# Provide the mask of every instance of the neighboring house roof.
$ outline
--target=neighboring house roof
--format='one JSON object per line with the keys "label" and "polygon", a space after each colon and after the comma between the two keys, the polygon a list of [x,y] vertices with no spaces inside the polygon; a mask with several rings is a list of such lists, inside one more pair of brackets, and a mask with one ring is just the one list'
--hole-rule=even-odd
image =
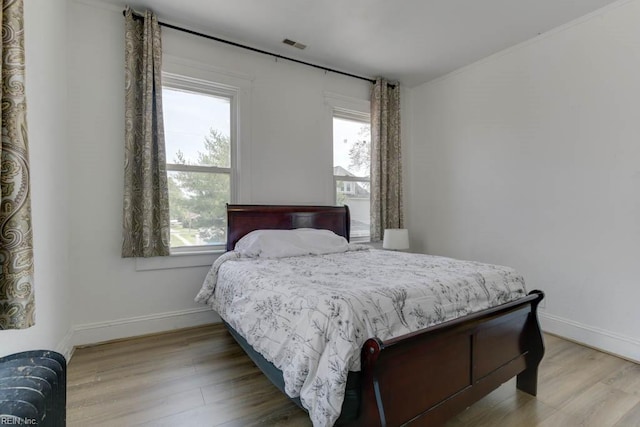
{"label": "neighboring house roof", "polygon": [[[354,182],[355,186],[355,193],[342,193],[348,198],[366,198],[370,197],[370,192],[366,189],[361,186],[358,182]],[[341,166],[334,166],[334,176],[347,176],[354,177],[357,176],[350,172],[346,169]]]}
{"label": "neighboring house roof", "polygon": [[343,167],[341,166],[334,166],[334,175],[350,176],[352,177],[357,176]]}

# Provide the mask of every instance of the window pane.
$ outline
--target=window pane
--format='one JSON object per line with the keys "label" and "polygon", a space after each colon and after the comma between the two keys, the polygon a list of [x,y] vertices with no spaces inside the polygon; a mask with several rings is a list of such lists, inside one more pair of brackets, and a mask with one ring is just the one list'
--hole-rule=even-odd
{"label": "window pane", "polygon": [[366,177],[370,176],[370,124],[365,122],[335,117],[333,119],[333,149],[334,175]]}
{"label": "window pane", "polygon": [[[370,124],[366,122],[338,117],[333,117],[333,146],[334,176],[351,176],[368,178],[370,174]],[[348,205],[351,213],[351,241],[368,241],[370,237],[370,182],[366,181],[344,181],[336,180],[336,201],[338,205]]]}
{"label": "window pane", "polygon": [[231,116],[230,99],[202,93],[191,92],[167,87],[163,87],[163,110],[167,163],[175,163],[224,167],[230,167],[230,120]]}
{"label": "window pane", "polygon": [[193,172],[184,172],[168,171],[168,177],[171,231],[171,247],[209,245],[226,243],[226,203],[230,203],[230,178],[229,174]]}
{"label": "window pane", "polygon": [[337,205],[348,205],[350,211],[351,221],[351,226],[350,236],[352,241],[368,241],[370,237],[370,183],[365,181],[344,181],[336,180],[336,195]]}

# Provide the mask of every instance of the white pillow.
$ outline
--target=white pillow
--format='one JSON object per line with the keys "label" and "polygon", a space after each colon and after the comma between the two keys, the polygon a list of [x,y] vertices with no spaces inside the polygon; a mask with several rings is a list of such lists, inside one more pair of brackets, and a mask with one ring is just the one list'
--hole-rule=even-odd
{"label": "white pillow", "polygon": [[348,250],[348,241],[329,230],[302,228],[290,230],[256,230],[242,237],[235,245],[235,251],[246,257],[278,258],[313,254],[318,255],[331,253],[344,252]]}

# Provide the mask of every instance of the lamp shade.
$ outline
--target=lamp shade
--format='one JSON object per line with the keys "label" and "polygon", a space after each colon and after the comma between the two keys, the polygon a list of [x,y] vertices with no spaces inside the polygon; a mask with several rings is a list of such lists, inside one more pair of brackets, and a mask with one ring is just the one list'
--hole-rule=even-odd
{"label": "lamp shade", "polygon": [[407,229],[385,229],[383,239],[383,249],[400,250],[409,249],[409,238]]}

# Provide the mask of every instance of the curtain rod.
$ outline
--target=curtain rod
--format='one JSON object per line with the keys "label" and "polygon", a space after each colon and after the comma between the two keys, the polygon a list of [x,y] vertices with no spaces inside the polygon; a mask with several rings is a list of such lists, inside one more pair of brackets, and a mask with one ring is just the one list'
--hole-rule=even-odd
{"label": "curtain rod", "polygon": [[[341,71],[315,64],[299,60],[274,53],[224,39],[198,32],[189,29],[158,21],[158,25],[197,36],[205,38],[230,45],[255,52],[274,57],[277,59],[282,59],[293,62],[330,72],[358,79],[370,82],[374,85],[377,80]],[[145,17],[136,12],[133,12],[134,19],[143,20]],[[396,87],[392,83],[387,86]],[[123,10],[123,15],[126,15],[126,10]]]}

